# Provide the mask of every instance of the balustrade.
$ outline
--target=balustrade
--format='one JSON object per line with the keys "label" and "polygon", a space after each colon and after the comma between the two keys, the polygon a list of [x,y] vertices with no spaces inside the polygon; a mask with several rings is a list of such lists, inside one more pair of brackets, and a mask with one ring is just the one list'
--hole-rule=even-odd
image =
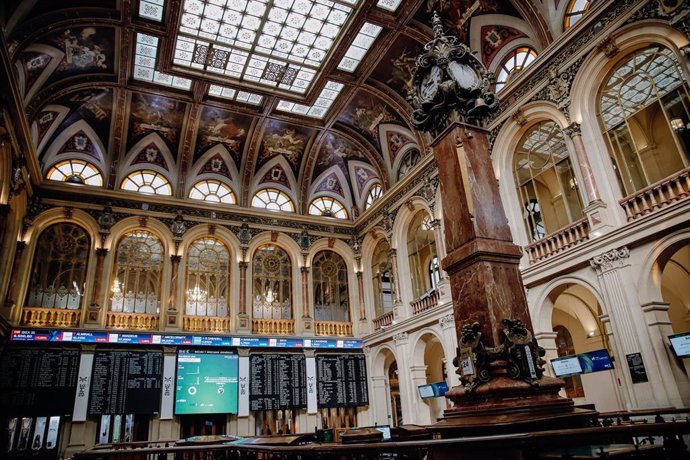
{"label": "balustrade", "polygon": [[524,247],[532,264],[545,259],[589,239],[589,223],[586,217],[585,217],[554,233],[547,235],[541,239]]}
{"label": "balustrade", "polygon": [[79,325],[81,310],[69,309],[35,308],[25,307],[22,311],[22,316],[21,321],[22,325],[37,327],[76,327]]}
{"label": "balustrade", "polygon": [[625,212],[628,221],[631,221],[685,198],[690,194],[690,167],[679,172],[645,188],[619,201]]}
{"label": "balustrade", "polygon": [[327,321],[315,321],[315,331],[316,335],[323,336],[352,336],[352,322]]}
{"label": "balustrade", "polygon": [[252,332],[256,334],[269,335],[289,335],[294,334],[295,329],[294,327],[294,319],[268,319],[254,318],[252,321]]}
{"label": "balustrade", "polygon": [[230,331],[231,323],[231,319],[228,317],[204,316],[183,316],[183,329],[187,331],[200,332],[210,332],[221,333]]}
{"label": "balustrade", "polygon": [[394,315],[393,310],[382,315],[381,315],[373,320],[374,324],[374,330],[378,330],[384,327],[392,325]]}
{"label": "balustrade", "polygon": [[108,312],[106,318],[106,327],[116,329],[147,330],[154,330],[159,328],[159,314],[131,313]]}
{"label": "balustrade", "polygon": [[413,316],[424,312],[438,305],[439,299],[439,294],[438,289],[424,295],[418,299],[410,303],[412,310]]}

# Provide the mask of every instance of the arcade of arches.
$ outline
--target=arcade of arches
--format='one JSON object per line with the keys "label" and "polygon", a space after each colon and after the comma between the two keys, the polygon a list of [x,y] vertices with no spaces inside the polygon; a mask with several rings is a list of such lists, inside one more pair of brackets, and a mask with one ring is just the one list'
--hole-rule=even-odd
{"label": "arcade of arches", "polygon": [[[430,140],[412,128],[407,99],[415,57],[434,35],[428,21],[436,7],[447,30],[453,30],[481,59],[502,102],[499,111],[488,123],[493,168],[514,241],[523,248],[521,267],[536,338],[547,353],[546,373],[554,375],[560,361],[575,356],[611,356],[612,367],[565,376],[563,395],[602,411],[690,405],[690,351],[672,346],[669,337],[690,333],[690,44],[687,2],[638,1],[478,1],[468,15],[458,13],[472,1],[301,0],[278,2],[214,2],[203,0],[105,0],[91,9],[78,0],[59,2],[7,2],[0,13],[2,73],[0,140],[0,307],[4,350],[11,349],[10,330],[101,331],[112,334],[163,334],[265,340],[265,345],[292,338],[307,349],[291,350],[309,363],[323,354],[319,342],[365,358],[367,402],[291,407],[202,416],[167,414],[135,415],[129,435],[153,440],[200,434],[251,434],[360,426],[434,423],[450,405],[442,395],[429,396],[419,388],[433,384],[459,385],[453,362],[458,343],[448,275],[445,271],[444,210],[456,204],[443,202]],[[63,422],[60,450],[66,455],[98,442],[104,420],[88,415]],[[251,345],[229,347],[241,359],[268,352]],[[243,17],[241,31],[225,20]]]}

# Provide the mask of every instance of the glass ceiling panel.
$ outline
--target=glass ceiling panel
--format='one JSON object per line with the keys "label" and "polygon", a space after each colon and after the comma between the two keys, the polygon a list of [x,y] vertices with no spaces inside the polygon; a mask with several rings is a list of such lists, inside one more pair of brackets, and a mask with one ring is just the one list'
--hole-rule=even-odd
{"label": "glass ceiling panel", "polygon": [[393,12],[395,12],[402,1],[403,0],[378,0],[376,5],[380,8]]}
{"label": "glass ceiling panel", "polygon": [[161,22],[163,16],[165,0],[140,0],[139,9],[139,16],[141,17],[159,22]]}
{"label": "glass ceiling panel", "polygon": [[380,26],[368,23],[364,23],[364,24],[348,49],[345,55],[339,63],[338,68],[352,73],[356,69],[368,50],[374,42],[382,29]]}
{"label": "glass ceiling panel", "polygon": [[250,0],[185,0],[183,4],[180,25],[175,45],[174,64],[242,81],[247,81],[302,94],[307,91],[340,34],[346,30],[345,26],[353,11],[349,5],[355,5],[359,0]]}
{"label": "glass ceiling panel", "polygon": [[159,40],[157,37],[141,33],[137,33],[135,53],[133,78],[136,80],[145,81],[170,87],[186,90],[191,88],[192,81],[189,79],[178,77],[163,73],[156,70],[156,63]]}
{"label": "glass ceiling panel", "polygon": [[343,87],[343,84],[335,82],[328,81],[324,88],[319,95],[315,102],[312,106],[308,106],[283,100],[280,101],[277,106],[277,110],[302,115],[309,117],[321,119],[325,116],[328,110],[339,94]]}
{"label": "glass ceiling panel", "polygon": [[239,91],[235,89],[218,85],[210,85],[208,92],[209,95],[225,99],[238,101],[254,105],[260,105],[263,100],[263,96],[256,94],[243,91]]}

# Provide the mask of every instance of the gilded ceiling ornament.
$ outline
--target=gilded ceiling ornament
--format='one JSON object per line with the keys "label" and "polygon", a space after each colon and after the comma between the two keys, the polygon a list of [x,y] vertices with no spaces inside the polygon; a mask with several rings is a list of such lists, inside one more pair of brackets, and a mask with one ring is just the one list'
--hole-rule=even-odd
{"label": "gilded ceiling ornament", "polygon": [[408,100],[413,108],[412,121],[415,128],[424,131],[440,130],[454,113],[462,120],[482,122],[498,109],[498,98],[490,90],[490,80],[486,70],[480,60],[472,54],[470,48],[453,37],[444,34],[442,24],[438,14],[434,13],[432,22],[435,38],[424,46],[425,52],[418,57],[413,82],[413,88],[408,94]]}

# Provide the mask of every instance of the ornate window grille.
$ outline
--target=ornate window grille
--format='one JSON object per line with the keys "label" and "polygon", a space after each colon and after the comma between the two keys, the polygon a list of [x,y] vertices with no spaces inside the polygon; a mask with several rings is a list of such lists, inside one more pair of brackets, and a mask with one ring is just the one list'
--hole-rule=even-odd
{"label": "ornate window grille", "polygon": [[185,297],[185,315],[192,316],[214,316],[223,317],[228,315],[228,307],[227,302],[229,290],[229,263],[230,257],[229,252],[225,245],[217,239],[209,237],[203,237],[192,242],[188,248]]}
{"label": "ornate window grille", "polygon": [[259,319],[292,319],[291,285],[292,281],[292,265],[288,254],[281,248],[271,243],[258,248],[253,257],[253,317]]}
{"label": "ornate window grille", "polygon": [[341,256],[331,251],[322,251],[315,256],[312,265],[312,269],[315,317],[315,321],[335,321],[346,322],[350,321],[349,306],[347,269],[345,262]]}

